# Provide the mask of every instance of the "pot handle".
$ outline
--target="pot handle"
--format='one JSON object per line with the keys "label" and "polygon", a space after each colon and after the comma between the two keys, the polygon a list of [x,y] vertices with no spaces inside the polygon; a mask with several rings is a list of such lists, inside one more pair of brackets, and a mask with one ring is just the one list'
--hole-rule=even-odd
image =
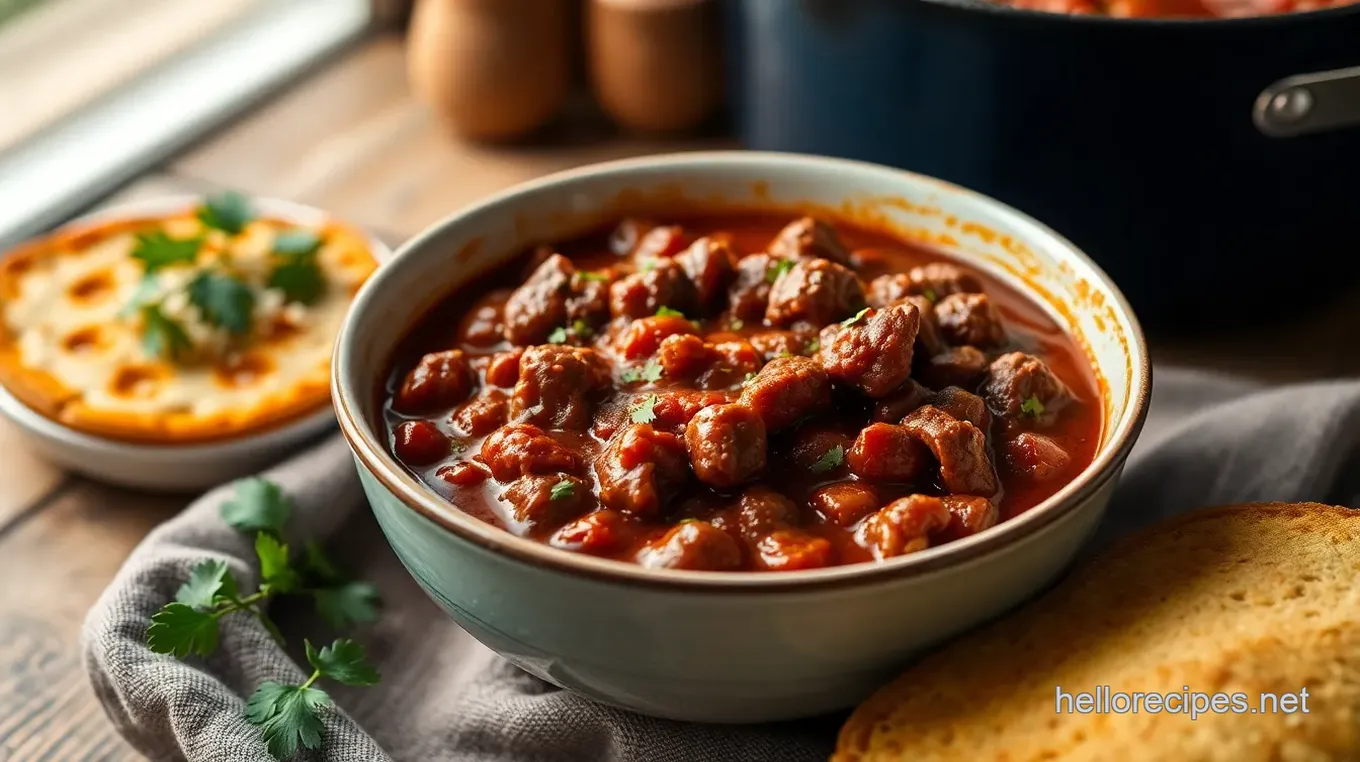
{"label": "pot handle", "polygon": [[1267,136],[1281,138],[1331,130],[1360,124],[1360,66],[1329,71],[1291,76],[1277,81],[1265,88],[1257,98],[1253,110],[1253,121],[1258,129]]}

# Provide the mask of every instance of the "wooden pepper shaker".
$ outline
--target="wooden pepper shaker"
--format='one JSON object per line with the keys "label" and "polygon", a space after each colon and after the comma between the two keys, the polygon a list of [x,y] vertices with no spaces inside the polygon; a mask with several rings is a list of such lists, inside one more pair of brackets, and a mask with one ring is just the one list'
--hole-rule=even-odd
{"label": "wooden pepper shaker", "polygon": [[722,69],[719,9],[716,0],[590,0],[587,12],[588,62],[591,81],[596,98],[607,114],[622,127],[639,132],[670,133],[691,129],[705,120],[720,102]]}
{"label": "wooden pepper shaker", "polygon": [[457,133],[472,139],[500,140],[523,136],[544,124],[560,107],[569,88],[572,69],[570,50],[573,0],[418,0],[412,17],[408,41],[408,70],[414,93]]}

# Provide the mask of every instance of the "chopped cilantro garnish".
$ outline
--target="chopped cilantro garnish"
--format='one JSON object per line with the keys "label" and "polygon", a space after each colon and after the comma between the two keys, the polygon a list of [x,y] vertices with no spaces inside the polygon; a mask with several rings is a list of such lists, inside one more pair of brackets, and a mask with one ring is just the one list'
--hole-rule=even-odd
{"label": "chopped cilantro garnish", "polygon": [[753,372],[747,372],[743,380],[743,385],[750,382],[751,380],[755,378],[756,374]]}
{"label": "chopped cilantro garnish", "polygon": [[779,259],[767,270],[766,277],[766,282],[772,284],[776,282],[778,278],[792,269],[796,263],[792,260],[788,259]]}
{"label": "chopped cilantro garnish", "polygon": [[842,321],[841,325],[848,327],[853,325],[860,321],[870,310],[871,308],[866,307],[858,312],[852,317]]}
{"label": "chopped cilantro garnish", "polygon": [[663,374],[663,367],[654,359],[647,362],[641,369],[633,368],[626,371],[621,375],[625,382],[633,383],[644,382],[653,383],[659,380]]}
{"label": "chopped cilantro garnish", "polygon": [[655,315],[659,317],[675,317],[684,318],[685,316],[683,312],[671,308],[667,306],[662,306],[657,309]]}
{"label": "chopped cilantro garnish", "polygon": [[550,500],[555,501],[570,499],[574,494],[574,483],[564,479],[553,485],[550,492]]}
{"label": "chopped cilantro garnish", "polygon": [[233,276],[205,271],[199,273],[188,285],[187,289],[190,302],[200,310],[206,322],[225,329],[231,334],[238,335],[248,332],[251,326],[255,302],[255,295],[246,283]]}
{"label": "chopped cilantro garnish", "polygon": [[1021,412],[1035,418],[1040,417],[1045,411],[1045,407],[1039,399],[1035,395],[1031,395],[1023,401],[1020,407]]}
{"label": "chopped cilantro garnish", "polygon": [[805,352],[809,354],[813,354],[819,351],[821,345],[819,339],[813,339],[807,343],[805,347]]}
{"label": "chopped cilantro garnish", "polygon": [[735,331],[740,331],[744,326],[744,322],[739,319],[733,319],[729,325],[730,330]]}
{"label": "chopped cilantro garnish", "polygon": [[552,344],[564,344],[568,339],[568,334],[566,328],[558,326],[547,337],[548,342]]}
{"label": "chopped cilantro garnish", "polygon": [[930,288],[926,288],[923,292],[923,296],[932,303],[938,302],[938,296],[934,289]]}
{"label": "chopped cilantro garnish", "polygon": [[175,360],[192,348],[192,344],[182,325],[176,320],[165,315],[158,304],[148,304],[140,308],[142,320],[142,345],[145,352],[154,357]]}
{"label": "chopped cilantro garnish", "polygon": [[832,448],[822,455],[811,467],[812,471],[817,474],[828,472],[842,464],[844,458],[844,448],[840,444]]}
{"label": "chopped cilantro garnish", "polygon": [[590,338],[594,333],[593,329],[583,320],[578,319],[573,322],[570,330],[577,338],[586,339]]}
{"label": "chopped cilantro garnish", "polygon": [[195,262],[202,242],[201,238],[179,239],[170,238],[165,232],[157,230],[136,234],[136,244],[131,253],[131,258],[142,261],[146,274],[151,274],[170,265]]}
{"label": "chopped cilantro garnish", "polygon": [[602,273],[587,271],[582,271],[577,274],[584,281],[597,281],[601,282],[609,280],[608,276]]}
{"label": "chopped cilantro garnish", "polygon": [[254,217],[254,212],[248,199],[240,193],[229,191],[208,197],[197,212],[197,217],[205,226],[221,230],[230,235],[238,235]]}
{"label": "chopped cilantro garnish", "polygon": [[653,394],[644,399],[631,413],[631,419],[634,423],[643,424],[647,424],[653,422],[656,418],[656,414],[654,409],[659,400],[657,395]]}

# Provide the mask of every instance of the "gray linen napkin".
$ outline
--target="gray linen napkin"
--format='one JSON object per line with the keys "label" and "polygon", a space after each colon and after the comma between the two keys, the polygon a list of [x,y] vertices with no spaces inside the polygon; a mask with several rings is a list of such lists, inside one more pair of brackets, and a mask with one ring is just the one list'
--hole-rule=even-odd
{"label": "gray linen napkin", "polygon": [[[381,760],[682,762],[743,760],[781,762],[827,759],[841,716],[764,726],[706,726],[651,719],[582,700],[514,669],[471,639],[441,613],[402,570],[363,504],[347,449],[337,438],[268,473],[298,503],[289,539],[323,538],[336,556],[383,592],[387,611],[378,622],[355,631],[384,675],[381,684],[370,688],[327,688],[345,713],[328,713],[323,750],[298,758],[340,762]],[[185,663],[151,653],[144,645],[149,616],[173,595],[193,564],[206,557],[226,558],[236,579],[253,586],[252,543],[220,522],[217,509],[228,492],[218,488],[148,535],[88,615],[83,634],[85,668],[107,713],[132,744],[153,759],[269,760],[258,731],[243,720],[244,699],[263,680],[296,681],[304,677],[297,648],[279,649],[253,618],[226,617],[219,651],[209,659]],[[1353,468],[1360,442],[1360,382],[1328,382],[1264,390],[1236,380],[1180,371],[1161,371],[1157,375],[1152,412],[1094,548],[1111,537],[1196,506],[1255,500],[1315,500],[1356,506],[1360,490],[1360,470]],[[306,612],[277,605],[272,609],[292,646],[331,635]]]}

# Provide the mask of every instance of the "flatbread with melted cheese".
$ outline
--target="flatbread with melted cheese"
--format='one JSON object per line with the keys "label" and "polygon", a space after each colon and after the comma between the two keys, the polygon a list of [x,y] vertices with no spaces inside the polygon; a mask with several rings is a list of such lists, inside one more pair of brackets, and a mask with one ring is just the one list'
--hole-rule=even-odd
{"label": "flatbread with melted cheese", "polygon": [[[310,229],[322,238],[314,259],[325,279],[324,293],[312,303],[288,302],[279,290],[266,288],[276,235],[299,227],[281,219],[256,218],[236,236],[205,227],[190,209],[181,215],[154,219],[119,220],[66,230],[19,248],[0,261],[0,383],[32,409],[81,431],[114,438],[169,443],[224,438],[272,426],[312,413],[328,403],[329,367],[333,343],[354,293],[376,266],[365,235],[338,222]],[[196,271],[222,261],[257,294],[247,334],[233,335],[209,323],[184,293]],[[158,230],[175,239],[203,237],[199,263],[160,269],[149,293],[143,263],[132,257],[137,235]],[[135,305],[150,298],[159,299],[160,308],[183,328],[194,347],[190,357],[170,359],[148,354]]]}

